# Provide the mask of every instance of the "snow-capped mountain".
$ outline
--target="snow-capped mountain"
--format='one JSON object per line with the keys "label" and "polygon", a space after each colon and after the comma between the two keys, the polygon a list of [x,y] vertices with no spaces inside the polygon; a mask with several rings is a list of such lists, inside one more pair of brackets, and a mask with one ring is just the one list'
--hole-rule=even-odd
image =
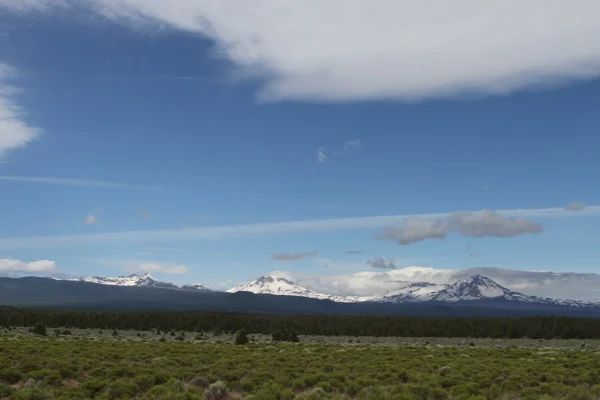
{"label": "snow-capped mountain", "polygon": [[321,294],[306,288],[285,278],[266,275],[255,280],[243,285],[227,290],[228,293],[243,292],[249,292],[257,294],[264,294],[290,296],[307,297],[317,299],[326,299],[338,302],[355,302],[364,301],[370,298],[364,298],[358,297]]}
{"label": "snow-capped mountain", "polygon": [[97,277],[99,276],[89,277],[71,278],[66,280],[87,282],[105,285],[124,286],[151,287],[157,287],[178,288],[177,286],[171,283],[159,281],[155,279],[148,273],[142,275],[134,274],[125,276],[111,277]]}
{"label": "snow-capped mountain", "polygon": [[[443,302],[455,302],[485,300],[501,300],[521,303],[547,305],[564,306],[583,308],[592,307],[600,307],[600,303],[587,302],[581,301],[546,298],[526,295],[520,292],[512,291],[489,278],[481,275],[476,275],[462,279],[450,285],[435,285],[426,283],[420,284],[413,284],[407,287],[411,289],[418,286],[414,291],[418,296],[410,296],[414,292],[407,289],[408,297],[399,296],[395,297],[387,295],[382,298],[383,301],[406,302],[422,301]],[[442,286],[442,289],[436,291],[435,288]]]}
{"label": "snow-capped mountain", "polygon": [[521,301],[528,297],[519,293],[510,291],[489,278],[479,275],[473,276],[459,280],[436,293],[431,298],[432,301],[449,301],[449,302],[503,298],[503,299]]}
{"label": "snow-capped mountain", "polygon": [[142,275],[134,274],[125,276],[111,277],[100,277],[96,276],[92,277],[84,277],[63,279],[63,280],[87,282],[96,284],[117,286],[138,287],[144,287],[165,288],[174,289],[197,290],[210,290],[202,285],[196,284],[185,285],[181,287],[169,282],[160,281],[154,278],[150,274],[146,273]]}
{"label": "snow-capped mountain", "polygon": [[249,283],[227,290],[231,293],[244,291],[259,294],[306,297],[318,299],[326,299],[338,302],[352,303],[363,302],[395,303],[399,304],[421,302],[457,302],[491,300],[509,301],[520,303],[545,305],[564,306],[581,308],[600,307],[600,303],[558,299],[530,296],[507,289],[488,277],[477,275],[462,279],[452,284],[436,284],[425,282],[412,283],[401,289],[387,293],[383,296],[374,297],[343,296],[332,294],[322,294],[306,288],[288,279],[267,275]]}

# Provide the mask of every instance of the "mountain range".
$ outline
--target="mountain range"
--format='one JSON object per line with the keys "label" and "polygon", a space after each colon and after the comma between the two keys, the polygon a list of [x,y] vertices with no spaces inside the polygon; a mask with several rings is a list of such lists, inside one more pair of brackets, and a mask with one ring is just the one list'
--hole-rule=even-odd
{"label": "mountain range", "polygon": [[199,285],[188,285],[180,286],[159,281],[148,275],[131,275],[114,278],[92,278],[60,279],[45,277],[0,278],[0,310],[3,306],[72,311],[201,311],[294,314],[349,315],[382,315],[437,317],[495,317],[560,316],[600,318],[600,304],[580,301],[571,301],[531,296],[509,290],[487,277],[476,275],[443,285],[431,283],[408,283],[400,290],[391,291],[380,296],[362,297],[321,294],[284,278],[268,275],[247,284],[225,291],[210,291]]}
{"label": "mountain range", "polygon": [[231,293],[240,292],[249,292],[257,294],[264,294],[294,296],[306,297],[318,299],[326,299],[338,302],[351,303],[366,302],[389,303],[446,302],[454,303],[467,301],[490,300],[500,300],[526,304],[537,304],[584,308],[591,308],[600,307],[600,303],[583,301],[557,299],[548,297],[533,296],[510,290],[487,277],[480,275],[475,275],[461,279],[451,284],[435,284],[427,282],[410,283],[401,289],[387,293],[382,296],[345,296],[321,294],[308,289],[290,280],[280,277],[266,275],[252,282],[227,290]]}
{"label": "mountain range", "polygon": [[[529,295],[508,289],[490,278],[482,275],[477,274],[456,281],[450,284],[438,284],[427,282],[408,283],[400,289],[388,292],[381,296],[343,296],[335,294],[323,294],[304,287],[293,281],[285,278],[271,275],[266,275],[248,283],[229,289],[227,293],[247,292],[260,295],[267,295],[301,297],[322,300],[328,300],[338,303],[387,303],[400,304],[425,302],[440,303],[452,303],[490,300],[511,302],[515,304],[546,305],[580,308],[600,308],[600,302],[581,301]],[[139,275],[134,274],[126,276],[121,276],[112,278],[94,277],[71,278],[66,280],[92,283],[113,286],[158,288],[195,291],[209,291],[206,287],[200,284],[191,284],[180,286],[167,282],[163,282],[155,279],[149,274]]]}
{"label": "mountain range", "polygon": [[172,283],[157,280],[147,273],[143,274],[144,275],[133,274],[125,276],[111,277],[100,277],[96,276],[92,277],[85,277],[62,279],[63,280],[85,282],[105,285],[131,287],[147,287],[164,288],[190,290],[210,290],[201,284],[187,284],[182,286],[178,286]]}

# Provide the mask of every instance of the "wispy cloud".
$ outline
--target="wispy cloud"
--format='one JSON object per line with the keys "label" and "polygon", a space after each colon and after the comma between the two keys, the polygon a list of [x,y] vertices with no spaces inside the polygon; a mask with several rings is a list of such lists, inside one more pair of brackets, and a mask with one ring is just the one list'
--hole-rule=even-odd
{"label": "wispy cloud", "polygon": [[359,250],[347,250],[343,252],[346,254],[363,254],[366,252]]}
{"label": "wispy cloud", "polygon": [[111,182],[81,179],[60,178],[50,177],[39,177],[17,176],[10,176],[2,175],[0,177],[0,181],[31,183],[58,185],[99,188],[108,189],[150,189],[151,187],[147,186],[132,184]]}
{"label": "wispy cloud", "polygon": [[[107,242],[114,243],[156,243],[172,240],[176,241],[191,240],[212,240],[272,234],[321,232],[357,229],[379,229],[387,225],[403,223],[407,218],[413,217],[433,220],[446,217],[453,213],[430,213],[432,214],[398,215],[313,220],[278,222],[274,223],[263,223],[240,225],[228,225],[200,227],[184,229],[146,230],[54,236],[20,237],[0,239],[0,250],[20,248],[32,248],[70,246],[75,244]],[[518,209],[496,210],[495,212],[505,217],[532,218],[580,218],[596,216],[600,216],[600,206],[588,206],[585,210],[575,213],[565,210],[564,207],[536,209]]]}
{"label": "wispy cloud", "polygon": [[38,138],[41,134],[42,130],[32,126],[25,122],[23,110],[13,99],[18,90],[6,84],[8,79],[15,75],[16,71],[12,68],[4,64],[0,64],[0,162],[4,161],[9,152],[25,146],[32,141]]}
{"label": "wispy cloud", "polygon": [[[346,142],[343,147],[333,152],[333,154],[335,157],[343,155],[349,151],[353,149],[358,149],[360,146],[360,140],[352,140]],[[325,148],[322,147],[317,150],[317,162],[321,163],[325,162],[328,158],[325,152]]]}
{"label": "wispy cloud", "polygon": [[466,252],[469,257],[473,258],[477,257],[473,252],[471,246],[469,245],[467,245],[465,249]]}
{"label": "wispy cloud", "polygon": [[311,251],[313,252],[297,253],[274,253],[272,257],[271,256],[271,261],[295,261],[318,255],[318,251]]}
{"label": "wispy cloud", "polygon": [[190,273],[190,269],[184,265],[165,265],[149,263],[143,263],[136,267],[129,267],[125,269],[128,272],[136,272],[164,274],[175,275],[182,275]]}
{"label": "wispy cloud", "polygon": [[352,141],[347,141],[341,149],[338,150],[333,153],[337,156],[342,155],[351,150],[360,148],[360,140],[350,140]]}
{"label": "wispy cloud", "polygon": [[102,211],[104,210],[104,206],[100,206],[95,209],[84,219],[84,223],[90,225],[96,224],[98,222],[98,218],[97,214]]}
{"label": "wispy cloud", "polygon": [[93,214],[89,214],[84,220],[84,223],[90,225],[96,224],[98,221],[98,220],[97,216]]}
{"label": "wispy cloud", "polygon": [[322,163],[326,161],[327,157],[325,153],[325,149],[323,148],[319,148],[317,151],[317,162]]}
{"label": "wispy cloud", "polygon": [[162,261],[146,259],[114,258],[87,258],[80,261],[84,262],[91,263],[111,268],[117,268],[129,273],[137,272],[167,274],[175,275],[186,274],[192,271],[185,265],[169,261]]}
{"label": "wispy cloud", "polygon": [[63,12],[70,5],[76,12],[84,8],[105,18],[136,28],[168,28],[201,34],[212,39],[219,50],[219,55],[229,60],[248,76],[261,78],[260,98],[266,100],[346,101],[380,99],[417,99],[456,96],[466,93],[502,94],[528,87],[575,79],[588,79],[600,75],[600,45],[593,38],[600,37],[600,3],[595,0],[568,1],[560,0],[507,0],[495,3],[452,0],[432,11],[430,3],[411,0],[379,0],[376,5],[366,0],[323,0],[316,2],[291,0],[282,8],[280,0],[262,0],[258,11],[256,1],[134,0],[1,0],[0,5],[13,11],[42,10],[47,12],[57,8]]}

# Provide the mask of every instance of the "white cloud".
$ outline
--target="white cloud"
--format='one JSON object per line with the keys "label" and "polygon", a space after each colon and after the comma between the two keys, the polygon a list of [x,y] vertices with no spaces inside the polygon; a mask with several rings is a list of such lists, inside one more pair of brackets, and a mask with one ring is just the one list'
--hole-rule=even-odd
{"label": "white cloud", "polygon": [[504,216],[494,211],[485,210],[481,212],[455,212],[442,218],[431,220],[415,217],[410,217],[406,219],[403,226],[389,226],[384,229],[384,233],[376,236],[377,238],[394,240],[401,245],[408,245],[428,239],[444,239],[450,232],[456,232],[464,236],[480,238],[485,237],[497,237],[506,238],[529,234],[541,233],[543,229],[541,225],[529,219]]}
{"label": "white cloud", "polygon": [[338,101],[373,99],[419,99],[456,95],[462,93],[501,94],[532,86],[567,80],[592,78],[600,75],[600,42],[594,39],[600,36],[600,3],[596,0],[507,0],[495,2],[478,2],[470,0],[451,0],[432,2],[413,0],[380,0],[376,2],[365,0],[238,0],[89,0],[82,6],[81,0],[0,0],[0,5],[16,10],[51,8],[56,6],[88,7],[104,17],[132,26],[154,27],[164,26],[205,35],[216,43],[217,53],[241,69],[241,74],[265,79],[260,98]]}
{"label": "white cloud", "polygon": [[180,275],[187,274],[191,271],[187,266],[183,265],[166,265],[150,263],[143,263],[138,266],[131,268],[125,268],[129,272],[135,272],[154,273],[174,275]]}
{"label": "white cloud", "polygon": [[60,185],[82,187],[102,188],[109,189],[140,189],[149,188],[149,187],[140,185],[92,180],[63,178],[47,177],[10,176],[0,175],[0,181],[20,182],[27,183],[35,183],[56,185]]}
{"label": "white cloud", "polygon": [[59,272],[54,261],[46,260],[42,260],[30,262],[25,262],[20,260],[6,259],[0,259],[0,272],[9,272],[32,273],[47,273],[49,274]]}
{"label": "white cloud", "polygon": [[319,148],[317,151],[317,161],[320,163],[322,163],[326,161],[327,157],[325,154],[325,149],[323,148]]}
{"label": "white cloud", "polygon": [[4,160],[9,152],[23,147],[40,136],[42,132],[40,129],[31,126],[24,121],[22,109],[16,104],[12,98],[17,90],[7,85],[6,81],[15,74],[14,70],[9,66],[0,63],[0,162]]}
{"label": "white cloud", "polygon": [[[56,247],[78,245],[85,243],[143,243],[154,244],[169,241],[200,240],[214,240],[273,234],[323,232],[356,229],[377,229],[384,226],[401,222],[407,218],[414,217],[425,219],[437,219],[446,217],[452,213],[432,213],[415,215],[397,215],[296,221],[234,225],[209,226],[186,229],[146,230],[105,233],[97,233],[55,236],[0,238],[0,250],[5,250],[21,248],[33,248]],[[552,218],[582,218],[596,216],[600,216],[600,206],[588,206],[585,210],[575,213],[565,210],[564,207],[537,209],[518,209],[496,210],[495,212],[505,217]]]}

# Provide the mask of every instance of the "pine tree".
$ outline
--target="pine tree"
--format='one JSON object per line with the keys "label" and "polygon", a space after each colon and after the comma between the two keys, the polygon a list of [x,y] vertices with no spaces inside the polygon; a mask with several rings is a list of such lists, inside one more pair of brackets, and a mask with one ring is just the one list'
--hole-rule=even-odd
{"label": "pine tree", "polygon": [[235,339],[235,344],[238,345],[244,345],[248,343],[250,341],[249,340],[246,333],[244,329],[242,329],[238,331]]}
{"label": "pine tree", "polygon": [[47,331],[45,326],[41,324],[36,324],[32,329],[31,327],[31,332],[34,334],[44,336],[47,334]]}

